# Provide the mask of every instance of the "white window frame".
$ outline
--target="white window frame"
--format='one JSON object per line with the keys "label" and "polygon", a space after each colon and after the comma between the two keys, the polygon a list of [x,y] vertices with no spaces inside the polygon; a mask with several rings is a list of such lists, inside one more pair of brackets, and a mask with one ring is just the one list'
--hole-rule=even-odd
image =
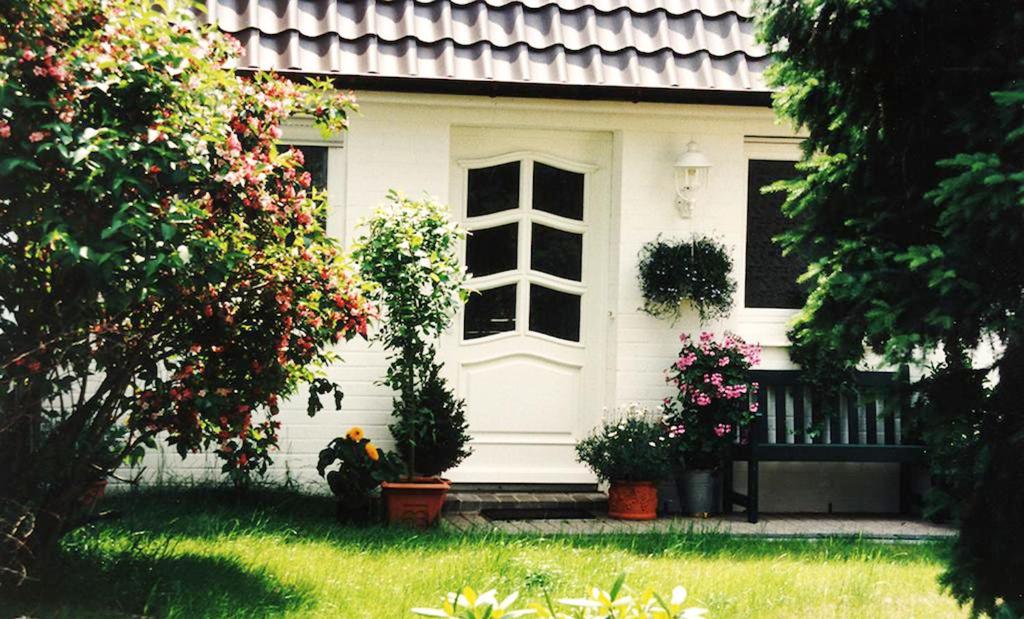
{"label": "white window frame", "polygon": [[[588,287],[584,284],[586,251],[592,241],[587,233],[592,227],[587,198],[592,181],[591,176],[597,166],[534,151],[516,151],[488,158],[460,160],[463,199],[460,208],[461,221],[468,231],[517,223],[517,269],[473,278],[470,283],[473,290],[482,291],[516,283],[516,329],[477,338],[465,339],[463,315],[458,322],[458,341],[463,345],[471,346],[519,336],[528,336],[562,345],[583,348],[586,342],[584,300]],[[584,209],[582,221],[556,215],[533,209],[533,171],[535,163],[541,163],[566,171],[584,175]],[[519,205],[514,209],[473,217],[468,216],[469,174],[471,170],[491,167],[519,161]],[[562,231],[576,233],[582,236],[581,259],[581,281],[576,281],[533,270],[531,262],[532,223],[537,223]],[[529,325],[529,291],[532,282],[557,291],[572,294],[578,297],[580,308],[579,341],[573,341],[530,330]]]}
{"label": "white window frame", "polygon": [[[800,310],[796,309],[770,308],[749,308],[744,306],[746,294],[746,255],[747,221],[746,210],[749,205],[748,187],[750,182],[743,182],[741,188],[744,210],[742,238],[742,259],[737,266],[737,272],[739,299],[736,310],[736,318],[740,332],[751,341],[758,341],[762,346],[787,347],[791,344],[786,334],[790,323]],[[750,160],[799,161],[802,155],[800,147],[803,138],[789,137],[747,136],[744,143],[744,171],[748,175]]]}
{"label": "white window frame", "polygon": [[282,127],[282,135],[279,142],[297,146],[327,147],[327,172],[326,187],[328,207],[326,233],[343,244],[349,242],[346,238],[346,224],[345,193],[347,185],[347,171],[345,141],[345,132],[338,132],[325,139],[312,118],[299,116],[286,120]]}

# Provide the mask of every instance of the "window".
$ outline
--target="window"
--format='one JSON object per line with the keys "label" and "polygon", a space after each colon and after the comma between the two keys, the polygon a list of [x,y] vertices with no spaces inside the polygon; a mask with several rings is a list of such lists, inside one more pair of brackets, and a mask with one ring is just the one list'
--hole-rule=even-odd
{"label": "window", "polygon": [[[326,192],[328,180],[328,148],[323,146],[295,145],[296,144],[278,143],[279,153],[291,148],[295,148],[303,153],[304,169],[310,173],[311,179],[311,186],[322,192]],[[321,225],[326,229],[327,225],[326,218],[327,214],[325,209],[319,217]]]}
{"label": "window", "polygon": [[581,306],[583,290],[584,198],[585,174],[528,159],[469,169],[467,176],[466,226],[470,233],[466,243],[466,263],[479,293],[471,296],[464,313],[463,338],[470,340],[506,332],[521,330],[579,343],[581,336]]}
{"label": "window", "polygon": [[783,256],[781,247],[771,239],[786,230],[789,222],[780,210],[786,195],[780,192],[762,193],[761,188],[779,180],[793,178],[796,173],[793,161],[758,160],[751,159],[748,166],[746,254],[744,305],[749,308],[770,308],[793,309],[802,307],[807,294],[796,280],[806,270],[806,264],[796,256]]}
{"label": "window", "polygon": [[302,151],[304,158],[304,169],[310,172],[312,182],[312,186],[321,191],[327,191],[327,181],[328,173],[327,168],[328,148],[323,146],[294,145],[290,144],[278,144],[279,152],[284,151],[290,148],[295,148]]}

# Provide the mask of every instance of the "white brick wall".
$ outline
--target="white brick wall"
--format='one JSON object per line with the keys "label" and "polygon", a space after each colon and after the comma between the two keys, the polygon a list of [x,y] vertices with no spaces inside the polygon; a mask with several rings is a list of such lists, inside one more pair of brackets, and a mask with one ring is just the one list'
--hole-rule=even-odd
{"label": "white brick wall", "polygon": [[[343,147],[331,150],[331,231],[350,244],[356,224],[394,188],[413,196],[426,192],[448,201],[450,128],[454,126],[479,126],[514,131],[518,128],[601,131],[614,133],[613,188],[609,251],[607,407],[636,400],[654,406],[667,394],[662,372],[679,350],[678,333],[700,329],[695,316],[687,316],[674,326],[637,311],[641,303],[637,281],[637,256],[643,244],[662,234],[682,237],[697,232],[718,237],[733,253],[741,303],[743,286],[747,157],[789,156],[783,149],[748,145],[745,136],[792,136],[790,129],[777,125],[770,109],[657,104],[503,99],[434,95],[364,94]],[[313,468],[318,450],[351,425],[362,425],[368,436],[385,445],[392,395],[378,383],[386,363],[381,349],[358,342],[339,347],[345,361],[330,371],[346,392],[343,412],[324,411],[313,419],[306,417],[304,393],[283,407],[282,451],[273,469],[276,478],[287,474],[315,484],[318,479]],[[789,368],[783,327],[789,312],[737,310],[727,319],[706,327],[717,332],[727,328],[767,345],[764,368]],[[674,208],[673,161],[692,138],[713,163],[707,189],[700,195],[691,220],[681,219]],[[891,471],[859,468],[857,475],[842,475],[828,483],[829,492],[816,492],[796,502],[802,510],[823,510],[841,494],[832,487],[850,477],[849,491],[882,485],[875,500],[862,491],[873,509],[886,509],[891,502]],[[181,464],[176,455],[161,458],[155,454],[147,459],[153,474],[196,476],[209,471],[209,461],[194,457]],[[766,492],[804,478],[815,466],[789,465],[762,477]],[[772,498],[763,498],[765,506],[772,506]]]}

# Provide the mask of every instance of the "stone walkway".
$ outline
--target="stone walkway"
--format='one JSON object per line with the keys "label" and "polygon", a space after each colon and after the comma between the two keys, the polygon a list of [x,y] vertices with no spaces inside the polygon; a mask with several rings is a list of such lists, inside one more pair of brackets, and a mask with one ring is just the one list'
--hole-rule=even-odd
{"label": "stone walkway", "polygon": [[868,539],[914,541],[947,538],[955,535],[955,528],[922,521],[877,517],[794,515],[766,515],[756,524],[747,523],[742,514],[729,517],[719,517],[704,519],[683,517],[663,518],[654,521],[632,522],[613,520],[603,516],[591,519],[491,521],[477,512],[447,513],[444,518],[445,526],[461,531],[492,531],[510,533],[553,534],[632,534],[656,532],[690,532],[719,533],[777,538],[817,538],[835,536],[854,536]]}

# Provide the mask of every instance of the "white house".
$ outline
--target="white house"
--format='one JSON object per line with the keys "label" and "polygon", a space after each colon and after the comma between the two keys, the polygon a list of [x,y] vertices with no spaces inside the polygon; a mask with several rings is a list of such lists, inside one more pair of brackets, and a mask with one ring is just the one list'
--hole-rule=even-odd
{"label": "white house", "polygon": [[[240,41],[245,51],[240,70],[270,69],[296,76],[321,75],[355,91],[361,108],[346,135],[325,143],[312,128],[294,123],[283,141],[301,145],[330,197],[329,232],[349,244],[359,222],[394,188],[412,196],[426,192],[449,204],[455,217],[473,232],[464,251],[478,291],[439,345],[449,378],[467,402],[475,454],[450,475],[456,482],[580,484],[595,480],[574,458],[573,442],[599,422],[604,410],[635,401],[654,406],[669,392],[662,374],[679,350],[678,333],[699,331],[696,314],[673,325],[641,313],[636,259],[643,244],[659,236],[711,235],[725,242],[735,260],[736,306],[727,319],[704,327],[717,332],[728,329],[765,346],[763,368],[788,368],[786,322],[795,313],[793,270],[768,240],[783,226],[776,197],[765,197],[756,189],[790,170],[798,155],[798,135],[775,119],[763,75],[770,58],[756,42],[750,2],[742,0],[206,0],[210,18]],[[284,409],[282,447],[273,470],[313,482],[316,452],[352,424],[386,445],[392,395],[379,384],[386,362],[379,347],[351,344],[340,349],[345,361],[332,371],[346,392],[343,410],[306,417],[302,395]],[[884,511],[896,508],[897,468],[891,464],[763,464],[761,509],[789,511]],[[688,216],[678,210],[674,164],[692,140],[712,165]],[[207,464],[168,455],[149,466],[162,474],[201,473]]]}

